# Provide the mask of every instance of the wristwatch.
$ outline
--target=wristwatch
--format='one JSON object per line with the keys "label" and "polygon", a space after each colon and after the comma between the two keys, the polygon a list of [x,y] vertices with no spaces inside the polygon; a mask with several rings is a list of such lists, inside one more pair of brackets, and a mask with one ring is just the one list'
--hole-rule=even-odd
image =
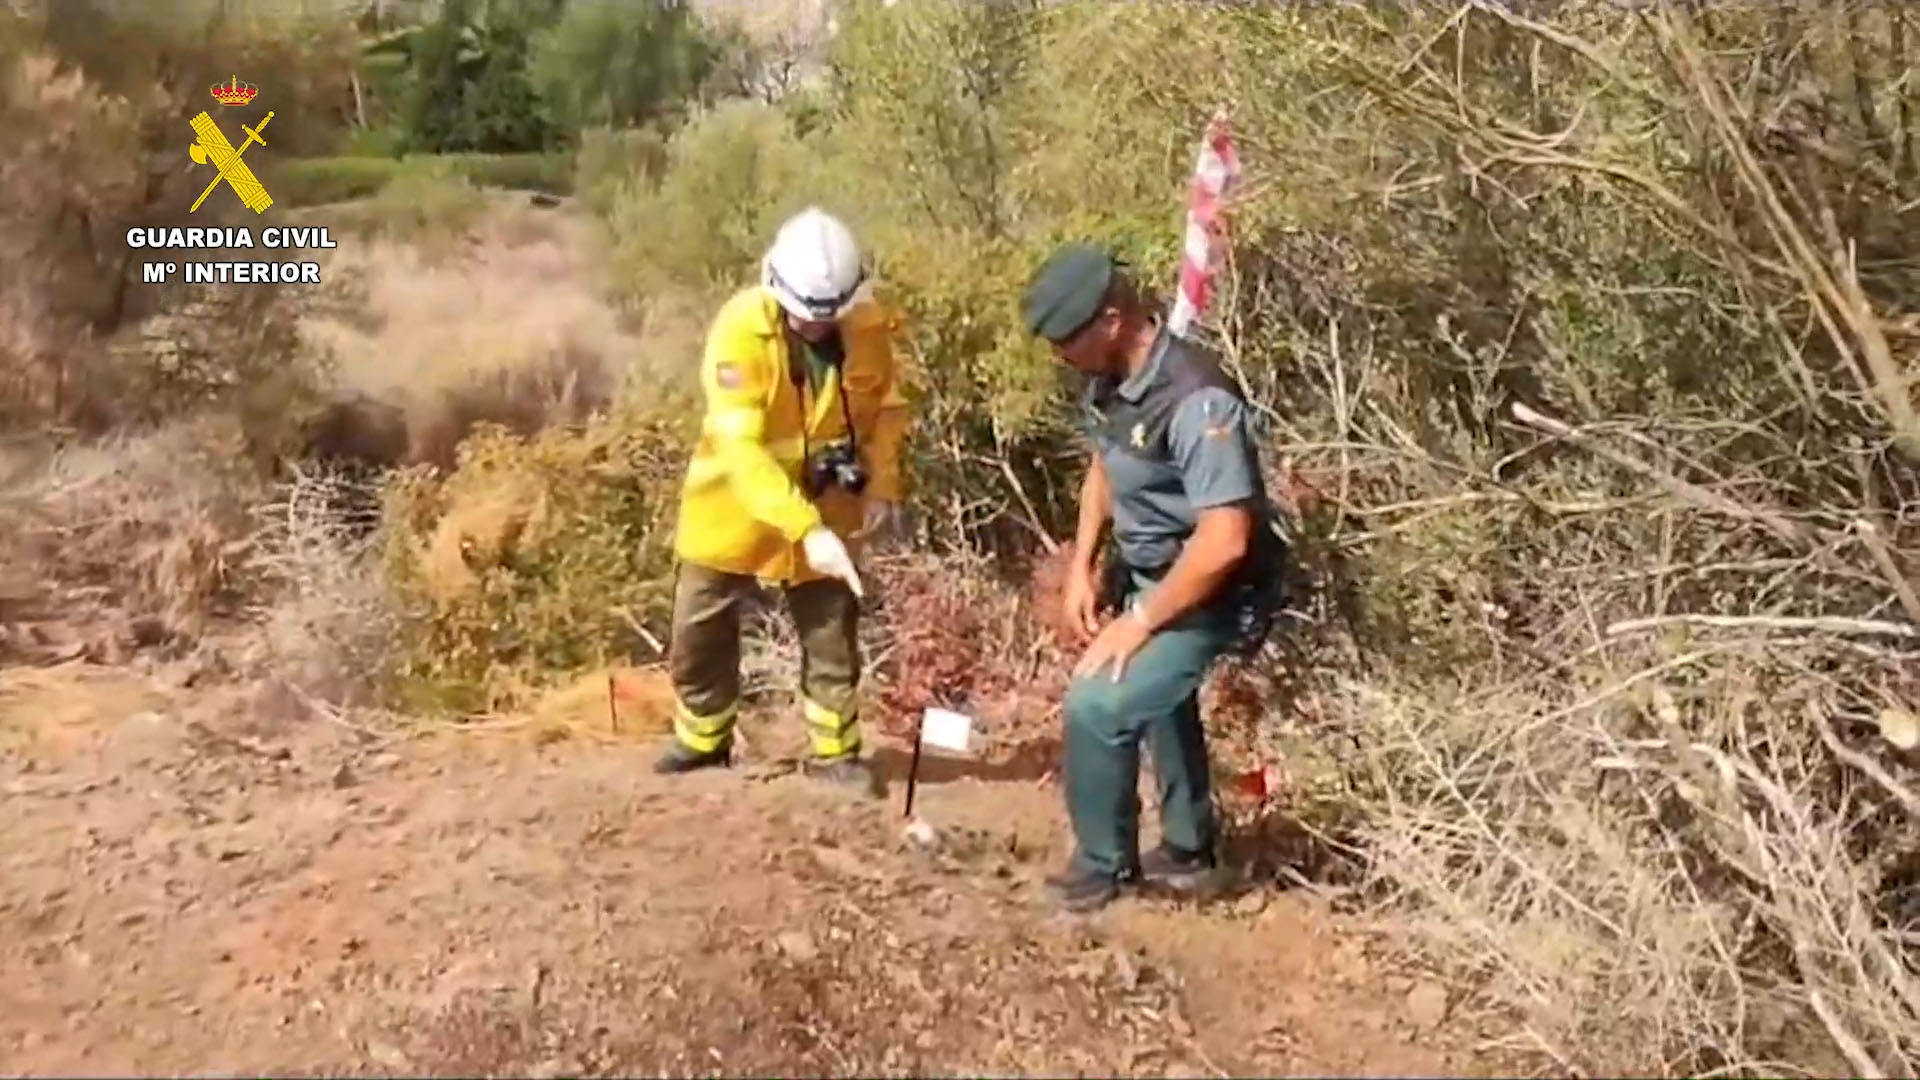
{"label": "wristwatch", "polygon": [[1146,613],[1144,600],[1137,600],[1128,609],[1127,616],[1136,620],[1146,630],[1150,632],[1154,629],[1154,625]]}

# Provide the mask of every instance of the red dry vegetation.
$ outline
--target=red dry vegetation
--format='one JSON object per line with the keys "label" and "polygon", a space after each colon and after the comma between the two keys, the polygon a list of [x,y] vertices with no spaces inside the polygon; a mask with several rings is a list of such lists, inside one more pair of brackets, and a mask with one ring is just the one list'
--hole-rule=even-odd
{"label": "red dry vegetation", "polygon": [[1066,663],[1031,603],[982,574],[951,563],[915,559],[898,562],[886,572],[887,601],[882,610],[889,654],[879,698],[881,725],[892,734],[909,737],[920,714],[931,705],[966,712],[977,720],[991,757],[1017,752],[1057,735],[1057,709],[1065,688]]}
{"label": "red dry vegetation", "polygon": [[1054,647],[1069,651],[1085,642],[1085,634],[1066,618],[1063,604],[1072,555],[1072,547],[1062,546],[1036,561],[1028,583],[1027,603],[1039,631]]}

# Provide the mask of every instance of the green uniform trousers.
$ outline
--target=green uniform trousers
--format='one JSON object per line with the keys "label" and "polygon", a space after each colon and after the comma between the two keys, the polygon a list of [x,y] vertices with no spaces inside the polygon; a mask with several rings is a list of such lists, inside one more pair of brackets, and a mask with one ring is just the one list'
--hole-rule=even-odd
{"label": "green uniform trousers", "polygon": [[[683,562],[678,568],[669,649],[669,668],[677,700],[674,730],[678,742],[694,753],[711,753],[730,746],[741,695],[740,662],[741,609],[757,582],[752,576],[729,573]],[[812,752],[823,760],[858,754],[860,747],[857,694],[861,664],[857,637],[859,602],[845,583],[828,578],[783,588],[786,605],[796,628],[801,648],[801,692]]]}
{"label": "green uniform trousers", "polygon": [[1186,852],[1211,852],[1217,837],[1209,764],[1197,697],[1208,668],[1231,641],[1231,623],[1220,611],[1202,610],[1159,630],[1128,662],[1120,682],[1113,681],[1111,666],[1071,683],[1065,698],[1065,785],[1068,810],[1077,844],[1076,861],[1085,871],[1117,877],[1137,869],[1139,746],[1144,739],[1152,756],[1160,796],[1163,841]]}

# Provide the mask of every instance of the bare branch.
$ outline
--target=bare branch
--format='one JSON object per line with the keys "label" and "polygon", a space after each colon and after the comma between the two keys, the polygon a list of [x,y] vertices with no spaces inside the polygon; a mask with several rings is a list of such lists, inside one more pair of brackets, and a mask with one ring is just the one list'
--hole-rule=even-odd
{"label": "bare branch", "polygon": [[1920,819],[1920,796],[1901,784],[1876,761],[1867,755],[1842,743],[1821,709],[1816,703],[1809,701],[1805,709],[1806,715],[1827,747],[1840,759],[1865,774],[1891,795],[1916,819]]}
{"label": "bare branch", "polygon": [[1817,545],[1818,539],[1813,531],[1776,513],[1743,506],[1723,496],[1677,477],[1644,462],[1600,444],[1564,422],[1546,416],[1520,402],[1511,405],[1514,417],[1528,426],[1574,443],[1614,463],[1654,482],[1678,498],[1726,516],[1760,525],[1777,537],[1798,547],[1809,548]]}
{"label": "bare branch", "polygon": [[1920,641],[1920,626],[1869,619],[1837,617],[1732,616],[1685,613],[1617,621],[1609,624],[1606,632],[1610,638],[1673,626],[1695,626],[1720,629],[1746,629],[1843,635],[1886,636]]}

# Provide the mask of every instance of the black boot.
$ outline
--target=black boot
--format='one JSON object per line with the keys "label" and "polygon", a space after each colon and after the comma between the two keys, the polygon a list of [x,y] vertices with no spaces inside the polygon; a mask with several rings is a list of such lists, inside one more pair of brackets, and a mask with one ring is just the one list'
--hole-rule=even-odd
{"label": "black boot", "polygon": [[853,753],[840,757],[812,762],[808,769],[809,775],[814,778],[859,794],[871,795],[874,788],[874,778],[870,768]]}
{"label": "black boot", "polygon": [[1077,913],[1087,913],[1101,909],[1119,898],[1137,883],[1137,875],[1130,873],[1113,875],[1086,868],[1076,860],[1067,867],[1046,879],[1046,884],[1066,910]]}
{"label": "black boot", "polygon": [[702,753],[689,749],[676,740],[669,749],[655,764],[654,771],[659,774],[670,775],[686,773],[705,768],[731,766],[731,743],[726,744],[709,753]]}
{"label": "black boot", "polygon": [[1189,852],[1164,844],[1142,855],[1140,862],[1141,876],[1146,883],[1180,893],[1199,894],[1210,892],[1219,887],[1221,875],[1218,861],[1212,851]]}

